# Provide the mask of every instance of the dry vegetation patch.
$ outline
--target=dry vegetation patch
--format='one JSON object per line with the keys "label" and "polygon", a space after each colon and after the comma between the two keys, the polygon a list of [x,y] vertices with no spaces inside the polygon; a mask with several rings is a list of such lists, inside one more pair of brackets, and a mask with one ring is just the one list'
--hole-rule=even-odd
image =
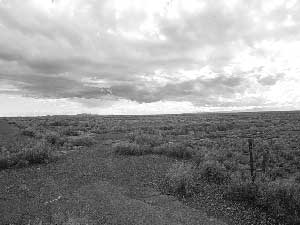
{"label": "dry vegetation patch", "polygon": [[15,142],[10,146],[1,148],[0,161],[0,169],[6,169],[12,167],[24,167],[33,164],[47,163],[55,159],[54,152],[54,148],[50,145],[44,140],[31,140],[25,143],[21,143]]}

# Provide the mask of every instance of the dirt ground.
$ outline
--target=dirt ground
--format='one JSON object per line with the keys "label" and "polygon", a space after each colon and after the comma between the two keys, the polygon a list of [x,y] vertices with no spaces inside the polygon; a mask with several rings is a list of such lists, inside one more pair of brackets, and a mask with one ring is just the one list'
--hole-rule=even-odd
{"label": "dirt ground", "polygon": [[189,207],[174,197],[161,194],[158,190],[157,186],[168,168],[176,160],[165,157],[152,155],[135,157],[114,156],[111,150],[111,145],[104,145],[103,140],[99,139],[97,144],[92,148],[75,151],[62,155],[59,160],[53,163],[32,166],[27,168],[11,169],[0,171],[0,218],[1,224],[106,224],[117,225],[170,224],[174,225],[179,224],[191,225],[195,224],[210,225],[219,225],[227,223],[208,216],[205,212]]}

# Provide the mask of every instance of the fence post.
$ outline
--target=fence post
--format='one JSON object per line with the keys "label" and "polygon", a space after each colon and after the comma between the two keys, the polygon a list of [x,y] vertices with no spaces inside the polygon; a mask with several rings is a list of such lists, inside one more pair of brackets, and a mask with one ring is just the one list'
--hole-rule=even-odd
{"label": "fence post", "polygon": [[250,173],[252,181],[253,184],[255,181],[255,170],[254,165],[253,152],[253,148],[254,140],[251,138],[248,139],[249,153],[249,157]]}
{"label": "fence post", "polygon": [[266,173],[268,169],[269,157],[269,153],[270,155],[269,149],[264,149],[263,152],[262,168],[262,172],[265,173]]}

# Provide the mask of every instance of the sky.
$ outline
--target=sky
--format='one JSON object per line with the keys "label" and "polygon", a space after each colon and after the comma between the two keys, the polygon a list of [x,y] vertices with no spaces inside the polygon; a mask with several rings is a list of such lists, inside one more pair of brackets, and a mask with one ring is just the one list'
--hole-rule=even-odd
{"label": "sky", "polygon": [[0,116],[28,116],[89,113],[96,114],[159,114],[228,111],[300,110],[300,0],[220,0],[216,1],[200,0],[0,0]]}

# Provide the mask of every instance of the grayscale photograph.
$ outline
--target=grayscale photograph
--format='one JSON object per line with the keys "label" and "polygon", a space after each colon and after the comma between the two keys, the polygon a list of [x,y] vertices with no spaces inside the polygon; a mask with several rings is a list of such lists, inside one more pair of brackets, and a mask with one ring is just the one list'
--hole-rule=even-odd
{"label": "grayscale photograph", "polygon": [[48,0],[0,0],[0,225],[300,225],[300,1],[296,0]]}

